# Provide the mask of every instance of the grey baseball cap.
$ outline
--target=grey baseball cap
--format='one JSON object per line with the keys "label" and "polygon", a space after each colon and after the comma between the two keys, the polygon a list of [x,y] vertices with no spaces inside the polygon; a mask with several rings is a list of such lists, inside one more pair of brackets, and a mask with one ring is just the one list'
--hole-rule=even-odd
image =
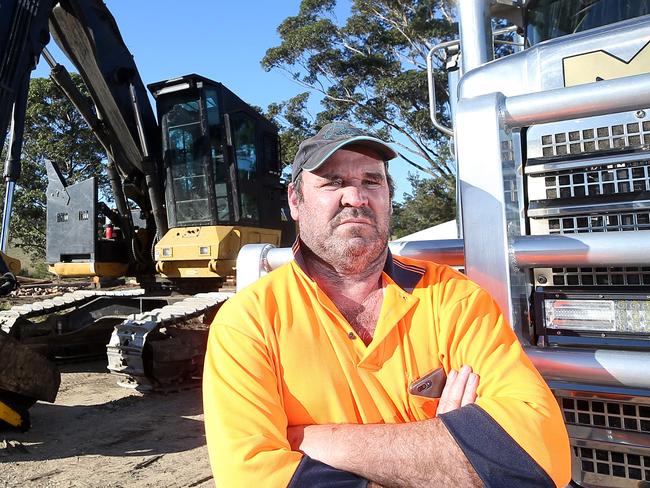
{"label": "grey baseball cap", "polygon": [[324,126],[317,134],[301,143],[292,165],[292,180],[293,182],[302,170],[312,171],[320,167],[336,151],[345,146],[353,144],[367,147],[373,149],[383,156],[385,161],[395,158],[397,154],[387,143],[346,122],[334,122]]}

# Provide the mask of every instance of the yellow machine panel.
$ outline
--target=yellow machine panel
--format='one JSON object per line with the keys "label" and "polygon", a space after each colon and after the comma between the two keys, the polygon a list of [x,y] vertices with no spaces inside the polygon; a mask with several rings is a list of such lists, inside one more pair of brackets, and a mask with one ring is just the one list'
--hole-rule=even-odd
{"label": "yellow machine panel", "polygon": [[124,263],[92,262],[80,262],[78,263],[56,263],[48,267],[48,271],[60,277],[65,277],[69,278],[76,277],[93,277],[95,276],[107,278],[115,278],[127,275],[128,265]]}
{"label": "yellow machine panel", "polygon": [[254,243],[268,243],[279,247],[281,234],[280,230],[250,227],[228,226],[207,226],[203,227],[187,227],[170,229],[155,247],[156,271],[168,278],[224,278],[235,273],[235,265],[238,252],[243,245]]}
{"label": "yellow machine panel", "polygon": [[13,258],[2,252],[0,252],[0,256],[6,265],[10,272],[16,275],[21,271],[21,264],[20,260]]}
{"label": "yellow machine panel", "polygon": [[3,421],[10,425],[14,427],[21,427],[23,420],[20,414],[5,403],[0,400],[0,421]]}

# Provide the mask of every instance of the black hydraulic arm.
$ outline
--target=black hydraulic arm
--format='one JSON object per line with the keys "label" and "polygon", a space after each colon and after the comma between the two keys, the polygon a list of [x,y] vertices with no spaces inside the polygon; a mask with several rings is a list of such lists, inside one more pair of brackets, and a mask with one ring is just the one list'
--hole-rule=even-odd
{"label": "black hydraulic arm", "polygon": [[106,130],[104,124],[97,116],[93,107],[92,101],[82,94],[72,79],[67,69],[56,61],[46,47],[43,51],[43,57],[51,68],[50,77],[64,93],[68,99],[77,109],[88,124],[108,155],[107,171],[115,203],[118,210],[119,220],[119,225],[127,239],[133,238],[133,225],[130,211],[123,189],[123,178],[118,171],[114,162],[116,158],[124,161],[126,157],[120,145],[113,139],[113,135]]}
{"label": "black hydraulic arm", "polygon": [[19,89],[13,105],[10,138],[7,148],[7,155],[3,173],[3,177],[6,186],[5,191],[5,198],[2,216],[2,225],[0,239],[0,251],[6,252],[8,239],[9,227],[9,222],[12,210],[14,186],[20,176],[21,168],[20,159],[23,141],[24,123],[28,94],[28,85],[23,84]]}
{"label": "black hydraulic arm", "polygon": [[48,26],[48,18],[52,8],[52,0],[16,0],[0,2],[0,148],[4,146],[8,127],[11,121],[11,138],[7,150],[7,157],[3,176],[7,187],[5,193],[5,204],[3,208],[2,233],[0,240],[0,250],[5,251],[8,237],[8,224],[10,216],[14,185],[20,174],[20,157],[30,74],[44,46],[49,41]]}
{"label": "black hydraulic arm", "polygon": [[[6,184],[0,239],[0,250],[4,252],[7,246],[10,216],[12,207],[14,185],[20,174],[20,156],[22,148],[24,121],[28,92],[30,73],[35,66],[42,50],[49,40],[47,21],[53,5],[53,0],[8,0],[0,2],[0,148],[4,146],[8,127],[11,121],[11,138],[7,150],[7,155],[3,177]],[[4,295],[17,287],[17,282],[0,256],[0,295]]]}
{"label": "black hydraulic arm", "polygon": [[[159,129],[145,88],[131,54],[124,43],[114,19],[102,0],[1,0],[0,5],[0,143],[4,143],[9,123],[12,118],[12,141],[5,170],[5,179],[12,187],[20,171],[19,157],[22,147],[22,127],[30,74],[49,39],[50,32],[63,51],[79,71],[90,93],[92,104],[79,95],[64,69],[48,57],[48,61],[53,67],[53,78],[82,113],[106,149],[112,164],[112,183],[120,181],[123,192],[118,192],[123,200],[120,213],[129,212],[124,198],[132,199],[150,219],[159,237],[167,231],[167,222],[164,208]],[[5,222],[9,221],[10,206],[5,205]],[[129,220],[130,215],[124,214],[124,220]]]}
{"label": "black hydraulic arm", "polygon": [[[162,177],[160,167],[160,156],[159,129],[143,83],[140,77],[132,56],[123,41],[114,19],[101,0],[62,0],[53,8],[50,25],[50,30],[57,43],[78,69],[89,91],[95,105],[97,114],[109,136],[112,156],[117,170],[124,180],[125,195],[132,199],[146,212],[151,212],[159,235],[167,231],[166,215],[162,206]],[[137,107],[134,108],[132,90],[136,95]]]}
{"label": "black hydraulic arm", "polygon": [[48,27],[48,18],[52,9],[53,0],[3,0],[0,4],[0,143],[4,144],[8,125],[13,113],[13,107],[21,87],[29,83],[29,77],[43,48],[49,40]]}

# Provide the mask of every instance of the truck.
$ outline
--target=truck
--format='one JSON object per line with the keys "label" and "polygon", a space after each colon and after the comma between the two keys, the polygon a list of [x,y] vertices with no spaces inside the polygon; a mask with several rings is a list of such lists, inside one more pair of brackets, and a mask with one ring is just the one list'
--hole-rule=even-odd
{"label": "truck", "polygon": [[497,2],[492,13],[510,19],[522,31],[523,50],[493,61],[489,3],[469,0],[459,3],[461,65],[453,117],[454,144],[457,158],[465,272],[494,295],[530,356],[556,396],[566,423],[572,448],[572,481],[581,486],[629,487],[650,482],[650,320],[650,208],[647,201],[650,189],[650,120],[647,113],[650,103],[650,8],[645,1],[563,1]]}
{"label": "truck", "polygon": [[[650,227],[650,7],[646,1],[568,0],[509,1],[461,0],[457,7],[461,38],[434,46],[428,55],[432,124],[453,138],[457,164],[459,233],[462,238],[437,241],[402,241],[389,244],[393,253],[457,266],[494,296],[528,354],[552,390],[561,408],[570,438],[572,457],[572,485],[588,487],[634,487],[650,485]],[[242,287],[291,258],[289,250],[254,244],[240,251],[237,284]],[[452,127],[445,126],[436,106],[431,57],[444,52],[447,56]],[[514,35],[515,52],[495,60],[493,36]],[[507,20],[510,29],[493,29],[493,19]]]}
{"label": "truck", "polygon": [[[0,4],[0,140],[10,133],[4,176],[6,184],[2,231],[2,252],[6,249],[14,187],[18,177],[30,73],[41,54],[52,69],[51,77],[89,124],[105,150],[114,208],[99,200],[96,177],[70,185],[54,162],[48,162],[46,262],[58,277],[114,278],[130,276],[136,279],[137,287],[81,290],[0,312],[0,349],[6,352],[0,372],[0,422],[19,428],[28,427],[28,408],[38,399],[54,401],[60,375],[48,360],[75,360],[98,354],[108,354],[109,369],[118,375],[123,384],[144,390],[177,388],[200,377],[208,326],[200,317],[211,315],[230,294],[218,291],[234,272],[235,259],[242,244],[266,242],[286,246],[292,239],[293,225],[283,212],[287,193],[280,179],[278,128],[221,83],[193,73],[144,86],[132,57],[109,10],[101,0],[14,0]],[[81,94],[65,68],[46,50],[50,35],[78,70],[90,97]],[[2,291],[15,285],[15,262],[6,258],[0,266]],[[157,117],[149,101],[147,87],[157,104]]]}

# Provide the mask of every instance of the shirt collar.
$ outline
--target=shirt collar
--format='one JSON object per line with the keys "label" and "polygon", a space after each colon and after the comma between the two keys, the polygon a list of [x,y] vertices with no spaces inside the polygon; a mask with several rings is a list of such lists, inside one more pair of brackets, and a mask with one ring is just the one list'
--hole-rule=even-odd
{"label": "shirt collar", "polygon": [[[408,293],[412,293],[415,287],[425,273],[425,269],[411,264],[407,264],[393,258],[392,251],[388,250],[386,261],[383,270],[398,286]],[[292,247],[292,251],[297,265],[309,276],[305,263],[303,254],[301,249],[302,241],[297,237]]]}

